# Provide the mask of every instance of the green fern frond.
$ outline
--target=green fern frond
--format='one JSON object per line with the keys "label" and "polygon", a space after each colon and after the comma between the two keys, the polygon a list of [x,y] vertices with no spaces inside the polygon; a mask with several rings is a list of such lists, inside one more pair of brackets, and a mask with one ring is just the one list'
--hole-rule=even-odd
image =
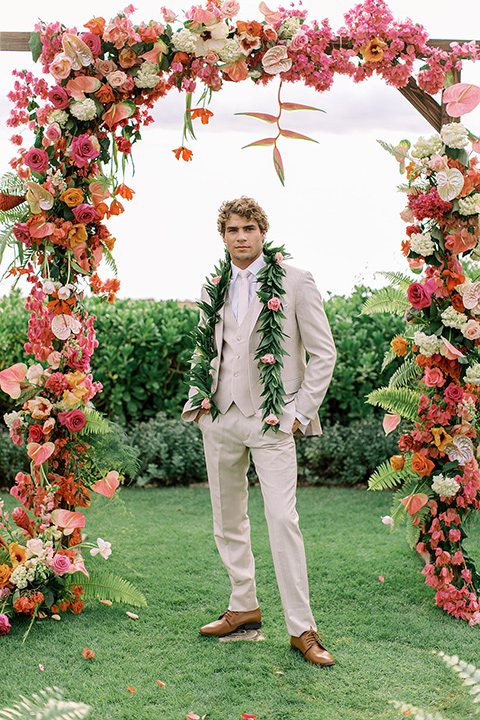
{"label": "green fern frond", "polygon": [[401,289],[407,290],[412,282],[411,278],[405,274],[399,271],[383,271],[376,273],[384,277],[389,281],[391,285],[395,286]]}
{"label": "green fern frond", "polygon": [[395,360],[398,356],[397,355],[393,350],[394,349],[390,349],[385,352],[384,358],[382,363],[381,372],[383,372],[389,364]]}
{"label": "green fern frond", "polygon": [[392,467],[389,461],[386,461],[378,466],[368,481],[368,490],[380,490],[391,489],[408,480],[413,477],[413,472],[407,461],[403,470],[399,471],[395,471]]}
{"label": "green fern frond", "polygon": [[418,414],[418,407],[421,395],[421,390],[416,391],[405,387],[384,387],[372,391],[367,397],[367,402],[375,406],[379,406],[392,413],[397,414],[412,421],[416,421]]}
{"label": "green fern frond", "polygon": [[81,433],[92,434],[100,434],[104,435],[112,432],[111,424],[99,411],[92,409],[85,409],[86,424]]}
{"label": "green fern frond", "polygon": [[20,179],[18,175],[12,172],[6,172],[0,179],[0,192],[11,194],[23,194],[25,190],[25,186],[24,181]]}
{"label": "green fern frond", "polygon": [[81,585],[83,589],[83,595],[86,599],[91,598],[95,598],[117,602],[121,602],[132,605],[136,607],[146,607],[147,603],[143,594],[128,581],[107,571],[93,571],[88,579],[82,572],[76,572],[69,576],[66,585],[67,588],[77,585]]}
{"label": "green fern frond", "polygon": [[113,256],[111,252],[106,245],[102,243],[103,251],[103,258],[110,269],[114,272],[115,276],[119,275],[116,263]]}
{"label": "green fern frond", "polygon": [[423,372],[422,368],[415,364],[414,359],[408,359],[395,371],[390,379],[388,387],[392,388],[393,387],[406,386],[413,380],[419,379],[422,376]]}
{"label": "green fern frond", "polygon": [[401,289],[390,287],[385,287],[377,290],[366,300],[362,308],[361,314],[385,313],[396,314],[403,317],[411,305],[405,291]]}
{"label": "green fern frond", "polygon": [[87,716],[91,708],[83,703],[72,702],[63,700],[63,692],[56,687],[49,687],[44,690],[41,690],[39,694],[32,694],[32,700],[20,695],[22,702],[11,708],[6,708],[0,711],[0,718],[6,718],[9,720],[18,720],[19,718],[25,720],[78,720]]}
{"label": "green fern frond", "polygon": [[385,150],[391,154],[398,160],[404,160],[409,158],[409,154],[408,149],[401,146],[395,146],[382,140],[377,140],[381,147]]}

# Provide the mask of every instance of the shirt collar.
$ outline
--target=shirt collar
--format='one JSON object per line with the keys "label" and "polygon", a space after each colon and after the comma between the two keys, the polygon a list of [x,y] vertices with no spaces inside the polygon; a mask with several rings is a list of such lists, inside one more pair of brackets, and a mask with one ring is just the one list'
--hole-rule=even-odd
{"label": "shirt collar", "polygon": [[[255,282],[257,279],[258,274],[265,264],[265,259],[264,259],[263,252],[259,257],[246,268],[254,277]],[[239,273],[240,268],[232,263],[232,283],[236,280]]]}

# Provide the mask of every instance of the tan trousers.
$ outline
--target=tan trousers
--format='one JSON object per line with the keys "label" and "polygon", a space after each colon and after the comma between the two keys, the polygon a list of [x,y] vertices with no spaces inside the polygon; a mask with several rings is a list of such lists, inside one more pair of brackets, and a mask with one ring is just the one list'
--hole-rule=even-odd
{"label": "tan trousers", "polygon": [[245,417],[236,406],[232,405],[227,412],[213,421],[210,415],[202,415],[199,424],[203,435],[213,514],[215,540],[222,560],[228,572],[233,587],[228,608],[235,611],[249,611],[258,608],[255,579],[255,565],[250,543],[250,524],[247,512],[248,496],[247,472],[251,454],[260,482],[275,571],[289,635],[299,636],[311,627],[316,628],[309,602],[308,580],[303,539],[299,526],[296,505],[297,468],[294,439],[291,433],[261,433],[262,422],[259,416]]}

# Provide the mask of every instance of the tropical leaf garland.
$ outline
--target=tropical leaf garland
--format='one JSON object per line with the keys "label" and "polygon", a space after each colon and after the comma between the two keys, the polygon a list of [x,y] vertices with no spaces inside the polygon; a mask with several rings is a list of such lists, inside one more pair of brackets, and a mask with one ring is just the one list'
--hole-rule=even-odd
{"label": "tropical leaf garland", "polygon": [[92,571],[87,579],[84,574],[79,571],[68,576],[65,587],[68,589],[76,585],[81,585],[83,589],[83,596],[86,598],[95,598],[125,603],[138,607],[146,607],[147,603],[143,594],[128,581],[107,571]]}

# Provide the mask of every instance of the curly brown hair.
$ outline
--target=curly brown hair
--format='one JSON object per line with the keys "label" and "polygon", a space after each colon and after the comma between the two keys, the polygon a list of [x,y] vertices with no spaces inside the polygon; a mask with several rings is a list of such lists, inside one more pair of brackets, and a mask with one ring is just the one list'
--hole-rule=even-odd
{"label": "curly brown hair", "polygon": [[219,215],[217,225],[220,234],[224,236],[227,221],[232,214],[236,214],[247,219],[252,219],[256,221],[262,233],[266,233],[269,228],[269,224],[267,216],[265,212],[254,199],[246,196],[229,201],[224,201],[219,210]]}

